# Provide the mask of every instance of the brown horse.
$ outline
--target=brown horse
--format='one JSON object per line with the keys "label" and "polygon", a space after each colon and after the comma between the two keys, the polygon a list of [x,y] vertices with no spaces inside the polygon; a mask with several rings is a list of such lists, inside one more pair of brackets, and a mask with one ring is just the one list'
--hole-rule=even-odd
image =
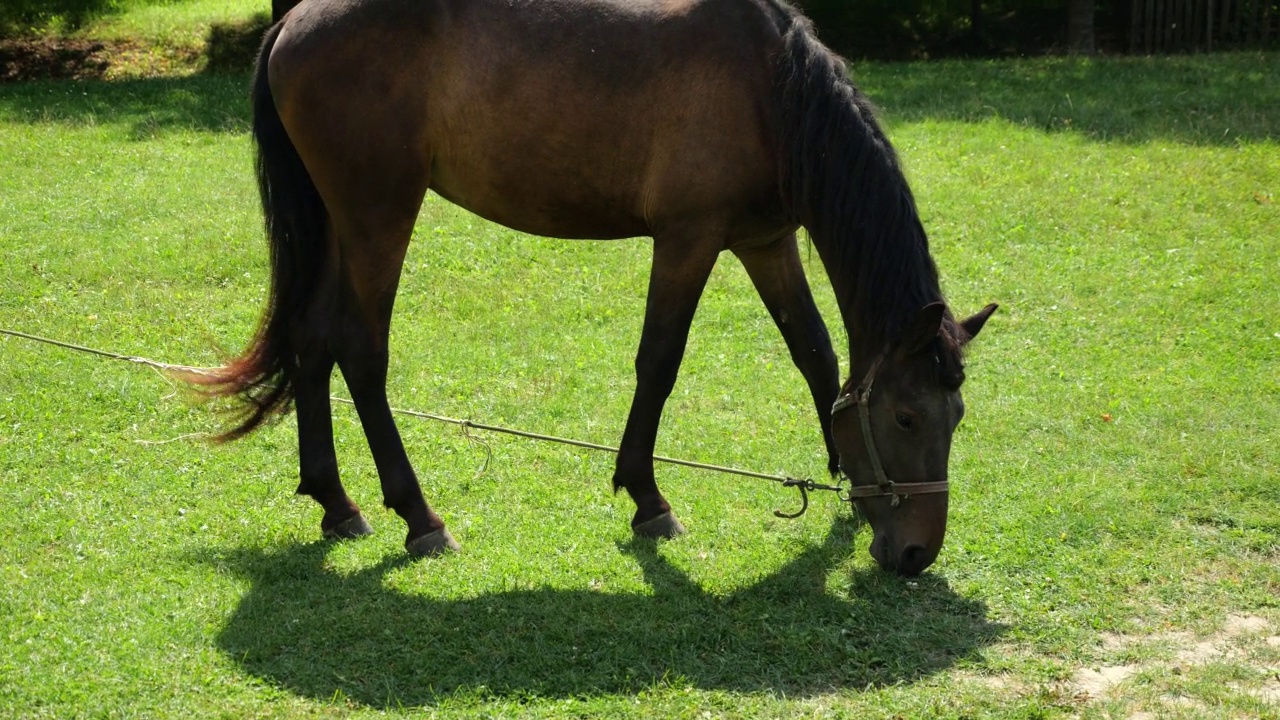
{"label": "brown horse", "polygon": [[[811,390],[832,471],[849,475],[855,501],[875,529],[871,552],[883,568],[915,575],[937,558],[946,526],[947,466],[952,434],[961,417],[962,347],[980,330],[995,305],[959,322],[947,311],[911,192],[868,101],[850,83],[843,62],[815,40],[809,23],[781,0],[306,0],[266,33],[253,84],[257,171],[271,249],[272,291],[259,331],[245,354],[203,382],[216,393],[245,399],[247,414],[226,437],[240,436],[296,405],[302,492],[322,504],[325,536],[367,535],[369,526],[340,483],[332,435],[329,384],[335,361],[347,381],[379,473],[385,503],[408,523],[407,552],[426,556],[458,547],[441,518],[426,504],[386,398],[389,327],[402,264],[423,196],[430,190],[490,220],[525,232],[564,238],[654,237],[646,316],[635,364],[637,386],[617,457],[612,487],[627,490],[637,507],[631,526],[639,536],[672,537],[684,531],[655,482],[652,460],[660,414],[674,384],[699,296],[718,256],[727,249],[742,261]],[[864,381],[841,396],[836,356],[803,274],[794,232],[807,227],[835,292],[848,335],[851,375]]]}

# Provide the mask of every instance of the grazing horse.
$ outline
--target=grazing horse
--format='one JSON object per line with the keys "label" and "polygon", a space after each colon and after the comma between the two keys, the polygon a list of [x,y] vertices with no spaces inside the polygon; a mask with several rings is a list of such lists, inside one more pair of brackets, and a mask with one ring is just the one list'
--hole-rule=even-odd
{"label": "grazing horse", "polygon": [[[958,322],[945,305],[912,194],[868,100],[850,83],[844,63],[815,39],[810,23],[781,0],[306,0],[266,32],[252,87],[256,166],[271,253],[272,292],[257,334],[242,356],[201,381],[212,392],[245,400],[245,414],[225,438],[239,437],[292,406],[297,410],[300,486],[323,507],[322,531],[333,538],[366,535],[370,527],[340,482],[332,433],[329,385],[335,362],[346,379],[381,480],[384,503],[407,522],[407,552],[424,556],[458,548],[442,520],[426,503],[395,424],[386,394],[389,326],[400,273],[417,214],[428,189],[489,220],[524,232],[569,239],[654,238],[643,332],[635,361],[636,389],[616,460],[613,488],[626,490],[637,505],[631,528],[642,537],[672,537],[684,531],[654,481],[653,455],[660,414],[676,380],[695,308],[716,259],[727,249],[741,260],[812,393],[832,473],[848,475],[853,499],[875,530],[870,552],[884,569],[916,575],[936,559],[945,534],[949,443],[961,417],[962,347],[979,332],[995,305]],[[847,333],[853,382],[841,389],[837,359],[803,273],[795,232],[807,228],[835,292]]]}

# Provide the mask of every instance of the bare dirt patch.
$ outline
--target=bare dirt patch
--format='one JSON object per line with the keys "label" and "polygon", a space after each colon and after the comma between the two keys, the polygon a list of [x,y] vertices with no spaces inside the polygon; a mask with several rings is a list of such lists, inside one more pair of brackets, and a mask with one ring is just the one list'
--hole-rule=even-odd
{"label": "bare dirt patch", "polygon": [[129,77],[148,77],[181,75],[195,72],[200,66],[201,49],[197,47],[173,47],[132,40],[92,40],[49,37],[0,40],[0,83],[56,79],[93,80],[111,80]]}
{"label": "bare dirt patch", "polygon": [[1127,679],[1141,670],[1141,665],[1123,665],[1121,666],[1104,666],[1097,668],[1082,668],[1075,673],[1072,678],[1072,688],[1076,694],[1082,694],[1092,697],[1099,697],[1105,694],[1112,688]]}
{"label": "bare dirt patch", "polygon": [[[1101,698],[1113,693],[1117,687],[1138,673],[1150,670],[1178,672],[1219,661],[1249,662],[1248,646],[1280,647],[1280,636],[1272,635],[1273,625],[1265,618],[1252,615],[1232,614],[1227,617],[1219,631],[1209,636],[1199,637],[1187,632],[1168,632],[1139,635],[1104,634],[1101,639],[1102,649],[1108,655],[1156,652],[1156,660],[1081,668],[1074,673],[1070,682],[1070,691],[1091,698]],[[1262,668],[1271,674],[1259,687],[1240,687],[1239,690],[1269,702],[1280,702],[1280,668]],[[1184,703],[1189,699],[1177,698]],[[1178,704],[1173,698],[1170,704]]]}
{"label": "bare dirt patch", "polygon": [[1264,682],[1261,688],[1253,689],[1247,691],[1266,701],[1280,704],[1280,673],[1273,675]]}
{"label": "bare dirt patch", "polygon": [[981,674],[963,673],[958,676],[958,679],[978,684],[990,690],[1001,692],[1021,692],[1026,689],[1024,685],[1019,679],[1007,674]]}
{"label": "bare dirt patch", "polygon": [[112,52],[104,42],[72,39],[36,38],[32,39],[13,39],[0,41],[0,82],[12,82],[42,79],[94,79],[103,77],[109,65]]}
{"label": "bare dirt patch", "polygon": [[0,39],[0,83],[55,79],[110,80],[126,77],[150,77],[188,74],[199,70],[222,73],[245,73],[252,67],[264,32],[270,25],[270,16],[259,14],[240,22],[216,23],[209,27],[203,42],[188,46],[170,44],[162,40],[130,39],[96,39],[53,37],[32,37]]}
{"label": "bare dirt patch", "polygon": [[1260,634],[1270,629],[1270,624],[1265,618],[1246,615],[1229,615],[1224,625],[1223,633],[1229,636],[1236,636],[1246,634]]}

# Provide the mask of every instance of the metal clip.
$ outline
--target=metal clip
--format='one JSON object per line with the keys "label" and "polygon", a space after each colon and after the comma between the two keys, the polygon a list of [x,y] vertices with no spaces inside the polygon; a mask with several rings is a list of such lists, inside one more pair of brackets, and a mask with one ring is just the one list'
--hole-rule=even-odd
{"label": "metal clip", "polygon": [[796,487],[800,492],[802,503],[801,508],[796,512],[791,514],[785,513],[779,510],[774,510],[774,515],[779,518],[786,519],[797,519],[806,513],[809,503],[807,491],[815,486],[811,479],[801,480],[789,478],[783,485],[785,487]]}

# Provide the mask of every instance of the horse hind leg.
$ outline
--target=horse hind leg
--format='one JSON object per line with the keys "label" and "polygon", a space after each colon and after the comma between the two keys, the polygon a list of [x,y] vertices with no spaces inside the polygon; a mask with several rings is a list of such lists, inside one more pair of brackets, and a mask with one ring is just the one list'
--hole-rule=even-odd
{"label": "horse hind leg", "polygon": [[[300,385],[295,389],[303,467],[300,489],[318,499],[326,510],[325,531],[334,535],[359,534],[367,529],[337,479],[327,388],[335,361],[345,378],[380,475],[385,505],[398,513],[409,525],[406,546],[411,553],[428,554],[457,546],[438,517],[426,504],[387,404],[386,387],[390,317],[403,259],[428,183],[431,161],[422,125],[421,92],[387,93],[384,84],[366,82],[346,70],[347,55],[331,53],[327,33],[315,33],[314,16],[291,16],[267,34],[254,79],[254,134],[259,146],[259,174],[275,255],[297,280],[287,285],[280,311],[300,311],[294,327]],[[267,368],[288,378],[295,356],[276,342],[277,356]]]}
{"label": "horse hind leg", "polygon": [[330,330],[335,298],[333,276],[330,272],[307,314],[293,328],[293,345],[297,350],[298,366],[294,384],[299,452],[300,480],[297,492],[312,497],[325,509],[320,528],[325,537],[335,539],[350,539],[372,534],[372,529],[358,507],[347,494],[341,482],[334,443],[330,397],[330,382],[335,361],[331,348]]}
{"label": "horse hind leg", "polygon": [[338,299],[335,357],[352,397],[379,475],[385,506],[395,511],[408,525],[405,549],[414,556],[430,556],[460,549],[441,518],[428,506],[396,425],[386,394],[390,322],[399,278],[417,210],[416,204],[411,212],[401,213],[398,221],[352,225],[335,212],[335,231],[338,235],[342,281]]}

